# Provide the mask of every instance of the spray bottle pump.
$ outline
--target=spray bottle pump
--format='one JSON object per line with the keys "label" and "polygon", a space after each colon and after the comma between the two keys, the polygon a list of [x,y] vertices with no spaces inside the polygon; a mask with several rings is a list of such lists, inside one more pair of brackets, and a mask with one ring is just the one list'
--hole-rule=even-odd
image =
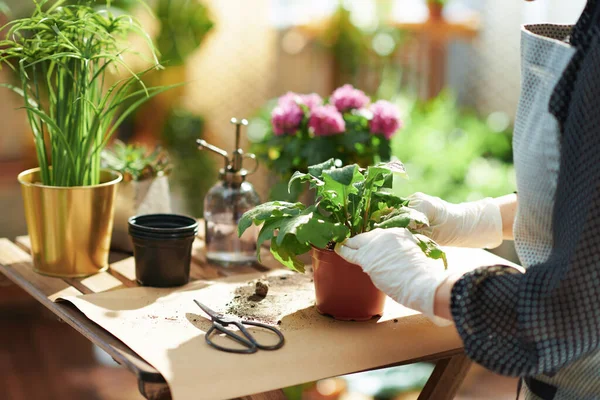
{"label": "spray bottle pump", "polygon": [[[233,151],[231,156],[224,150],[208,143],[202,139],[197,139],[198,149],[207,149],[223,157],[225,165],[219,171],[219,179],[231,182],[240,182],[245,180],[246,176],[253,174],[258,167],[258,162],[255,155],[251,153],[245,153],[240,146],[240,142],[241,126],[247,126],[249,122],[245,119],[239,120],[233,117],[230,122],[236,126],[236,133],[235,148]],[[255,161],[255,166],[250,172],[243,167],[243,161],[246,157]]]}

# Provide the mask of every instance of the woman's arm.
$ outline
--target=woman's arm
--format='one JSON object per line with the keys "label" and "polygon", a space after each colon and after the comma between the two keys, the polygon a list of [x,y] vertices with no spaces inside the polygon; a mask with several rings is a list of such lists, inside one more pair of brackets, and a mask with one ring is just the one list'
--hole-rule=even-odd
{"label": "woman's arm", "polygon": [[454,285],[456,281],[460,279],[462,275],[458,274],[456,275],[451,275],[446,278],[436,291],[434,301],[434,314],[439,317],[449,320],[452,320],[451,307],[450,309],[451,299],[451,292]]}
{"label": "woman's arm", "polygon": [[502,223],[503,237],[504,240],[513,240],[513,227],[516,214],[517,208],[518,199],[516,194],[511,194],[496,198],[495,197],[494,202],[499,206],[502,219]]}
{"label": "woman's arm", "polygon": [[[513,227],[516,214],[518,200],[516,194],[510,194],[501,197],[495,198],[494,201],[499,207],[502,220],[503,238],[506,240],[513,240]],[[451,320],[450,303],[451,291],[454,284],[463,274],[449,275],[444,282],[437,289],[434,302],[434,312],[436,316]]]}
{"label": "woman's arm", "polygon": [[552,373],[590,353],[600,349],[600,235],[600,136],[597,132],[600,125],[600,116],[592,99],[600,96],[600,74],[596,71],[600,61],[600,38],[596,38],[593,45],[582,60],[580,71],[572,93],[567,118],[561,133],[561,156],[552,223],[553,243],[552,252],[544,262],[529,266],[525,274],[506,266],[495,266],[477,269],[460,277],[450,277],[439,287],[434,298],[434,312],[440,316],[453,319],[464,344],[465,352],[476,362],[495,372],[513,376],[533,376]]}

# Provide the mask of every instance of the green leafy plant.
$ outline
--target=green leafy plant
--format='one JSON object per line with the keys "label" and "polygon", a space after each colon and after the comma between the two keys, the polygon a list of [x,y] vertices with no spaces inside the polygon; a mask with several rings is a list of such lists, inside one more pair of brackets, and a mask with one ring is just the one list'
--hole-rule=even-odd
{"label": "green leafy plant", "polygon": [[124,181],[137,181],[164,175],[168,174],[171,170],[171,166],[169,158],[166,152],[162,148],[158,147],[151,151],[146,146],[139,144],[126,144],[118,139],[110,149],[105,149],[102,153],[102,165],[107,168],[122,172]]}
{"label": "green leafy plant", "polygon": [[[37,156],[41,171],[42,184],[56,186],[77,186],[98,184],[100,178],[101,152],[120,124],[138,107],[150,98],[177,85],[162,87],[146,87],[140,77],[147,72],[160,67],[151,40],[138,22],[128,14],[112,15],[109,1],[106,8],[94,8],[89,1],[71,5],[66,0],[33,0],[35,8],[32,16],[12,21],[5,26],[7,39],[0,41],[0,60],[17,72],[21,85],[2,84],[22,96],[29,123],[33,132]],[[151,67],[139,73],[134,73],[123,59],[126,54],[139,55],[127,48],[130,35],[140,35],[146,42],[152,56]],[[110,72],[122,72],[128,75],[105,89]]]}
{"label": "green leafy plant", "polygon": [[[393,176],[407,177],[403,164],[397,161],[383,163],[363,169],[356,164],[336,168],[334,159],[310,167],[307,173],[298,171],[291,178],[289,182],[290,187],[295,181],[308,182],[311,188],[316,190],[317,198],[315,205],[307,206],[299,202],[295,203],[276,201],[268,202],[246,212],[239,221],[238,232],[240,236],[253,224],[258,225],[263,224],[259,234],[256,253],[260,257],[260,246],[267,240],[271,240],[270,250],[274,257],[286,267],[299,272],[304,272],[304,265],[297,257],[309,251],[312,246],[321,249],[332,249],[334,245],[348,238],[376,228],[388,228],[401,227],[413,230],[429,224],[425,215],[409,207],[409,201],[393,194],[391,187]],[[431,240],[422,236],[415,236],[420,247],[427,256],[436,259],[441,259],[446,266],[445,253]]]}

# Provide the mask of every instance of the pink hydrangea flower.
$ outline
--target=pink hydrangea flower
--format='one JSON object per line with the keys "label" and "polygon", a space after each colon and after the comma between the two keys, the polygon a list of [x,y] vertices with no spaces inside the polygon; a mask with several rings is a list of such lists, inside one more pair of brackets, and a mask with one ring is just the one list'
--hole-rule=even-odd
{"label": "pink hydrangea flower", "polygon": [[345,128],[345,122],[340,112],[332,105],[325,105],[323,106],[318,106],[313,109],[309,121],[309,125],[314,131],[315,136],[328,136],[344,132]]}
{"label": "pink hydrangea flower", "polygon": [[317,93],[305,94],[299,94],[292,92],[288,92],[284,95],[278,99],[278,106],[285,106],[303,104],[307,106],[311,111],[314,107],[322,105],[323,101],[321,97]]}
{"label": "pink hydrangea flower", "polygon": [[382,135],[387,139],[390,139],[402,126],[402,122],[400,118],[399,112],[396,106],[389,102],[384,100],[380,100],[371,105],[370,110],[372,112],[373,116],[370,122],[370,133]]}
{"label": "pink hydrangea flower", "polygon": [[285,94],[279,97],[278,102],[278,106],[288,106],[297,105],[302,102],[300,95],[294,92],[289,91]]}
{"label": "pink hydrangea flower", "polygon": [[271,118],[271,122],[275,135],[279,136],[285,134],[292,134],[296,132],[304,116],[304,112],[298,103],[302,101],[297,93],[289,92],[279,98],[277,106],[272,111]]}
{"label": "pink hydrangea flower", "polygon": [[319,95],[315,93],[311,93],[311,94],[300,95],[300,98],[303,104],[305,104],[311,111],[316,107],[322,105],[323,101],[322,99]]}
{"label": "pink hydrangea flower", "polygon": [[334,104],[337,109],[342,112],[352,109],[357,109],[361,108],[365,106],[369,103],[369,99],[364,92],[355,88],[349,84],[345,84],[339,88],[334,91],[330,99],[330,103]]}

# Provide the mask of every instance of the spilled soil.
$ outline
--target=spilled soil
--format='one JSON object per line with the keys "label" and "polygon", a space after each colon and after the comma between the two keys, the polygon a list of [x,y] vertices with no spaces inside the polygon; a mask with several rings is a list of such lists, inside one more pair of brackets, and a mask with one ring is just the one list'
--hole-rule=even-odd
{"label": "spilled soil", "polygon": [[226,305],[225,313],[249,320],[272,325],[281,324],[284,317],[314,305],[314,290],[312,273],[308,272],[306,274],[294,273],[257,279],[250,281],[245,285],[237,287],[233,293],[233,296]]}

